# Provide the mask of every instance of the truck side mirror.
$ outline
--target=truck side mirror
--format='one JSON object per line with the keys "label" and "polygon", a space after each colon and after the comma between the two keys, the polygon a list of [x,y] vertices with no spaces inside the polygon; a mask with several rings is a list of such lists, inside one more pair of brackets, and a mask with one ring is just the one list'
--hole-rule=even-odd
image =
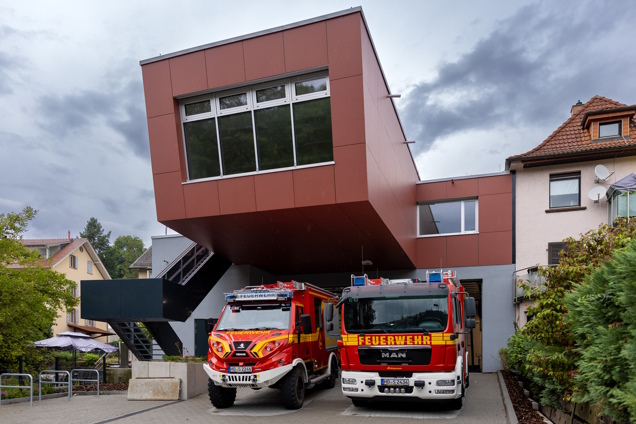
{"label": "truck side mirror", "polygon": [[329,302],[325,305],[324,312],[325,319],[328,323],[329,322],[333,320],[333,304]]}
{"label": "truck side mirror", "polygon": [[471,318],[466,318],[465,321],[465,327],[468,328],[472,329],[476,327],[476,323],[475,319]]}
{"label": "truck side mirror", "polygon": [[310,314],[302,314],[300,318],[302,331],[303,334],[310,334],[312,333],[312,329],[311,316]]}
{"label": "truck side mirror", "polygon": [[333,323],[331,322],[327,322],[326,325],[326,330],[329,331],[333,331]]}
{"label": "truck side mirror", "polygon": [[476,316],[476,312],[475,299],[472,297],[467,297],[464,302],[465,308],[465,316],[468,318],[473,318]]}

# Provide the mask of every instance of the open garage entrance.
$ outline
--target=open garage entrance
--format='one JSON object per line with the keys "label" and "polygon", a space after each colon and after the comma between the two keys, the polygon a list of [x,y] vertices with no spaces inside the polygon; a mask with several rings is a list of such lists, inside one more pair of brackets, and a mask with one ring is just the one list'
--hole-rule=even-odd
{"label": "open garage entrance", "polygon": [[470,296],[475,298],[477,316],[475,317],[476,325],[468,335],[468,344],[469,342],[468,356],[469,372],[482,372],[482,332],[481,309],[482,280],[461,280],[461,284]]}

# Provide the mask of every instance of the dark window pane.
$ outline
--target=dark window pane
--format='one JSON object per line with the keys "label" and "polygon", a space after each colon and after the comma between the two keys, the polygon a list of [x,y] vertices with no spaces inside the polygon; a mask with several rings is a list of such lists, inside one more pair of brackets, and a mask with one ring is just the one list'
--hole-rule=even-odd
{"label": "dark window pane", "polygon": [[219,132],[223,170],[223,174],[227,175],[246,172],[251,172],[256,170],[254,145],[251,112],[218,117]]}
{"label": "dark window pane", "polygon": [[300,165],[333,161],[332,132],[331,125],[330,98],[326,98],[294,104],[294,127],[296,146],[297,164]]}
{"label": "dark window pane", "polygon": [[322,91],[326,91],[327,87],[327,80],[327,77],[318,78],[310,80],[295,83],[296,91],[296,95],[301,95],[313,93]]}
{"label": "dark window pane", "polygon": [[225,110],[223,109],[228,109],[240,106],[247,106],[247,94],[245,93],[229,96],[219,98],[220,109]]}
{"label": "dark window pane", "polygon": [[189,174],[189,179],[195,179],[220,176],[218,149],[216,134],[215,120],[213,118],[184,124],[185,140]]}
{"label": "dark window pane", "polygon": [[186,116],[196,115],[197,114],[206,113],[211,111],[211,105],[209,100],[204,101],[185,105],[185,112]]}
{"label": "dark window pane", "polygon": [[285,92],[285,85],[279,85],[281,86],[271,87],[256,91],[257,102],[264,102],[281,99],[286,97]]}
{"label": "dark window pane", "polygon": [[289,105],[282,106],[262,109],[254,112],[255,116],[256,133],[259,161],[259,169],[263,170],[294,166],[293,149],[293,143],[291,125],[291,118]]}
{"label": "dark window pane", "polygon": [[619,136],[621,131],[620,128],[620,123],[618,122],[611,122],[613,123],[609,123],[599,124],[599,137]]}
{"label": "dark window pane", "polygon": [[420,205],[420,235],[429,235],[438,234],[457,233],[461,233],[461,202],[447,202],[443,203]]}
{"label": "dark window pane", "polygon": [[464,232],[471,231],[476,231],[476,201],[464,201]]}
{"label": "dark window pane", "polygon": [[578,178],[571,178],[555,179],[550,181],[550,208],[575,206],[579,206],[579,183],[580,179]]}

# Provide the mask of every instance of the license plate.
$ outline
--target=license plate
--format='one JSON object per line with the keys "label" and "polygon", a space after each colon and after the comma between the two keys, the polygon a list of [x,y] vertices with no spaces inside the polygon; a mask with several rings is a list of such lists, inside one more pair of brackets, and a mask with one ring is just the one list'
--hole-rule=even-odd
{"label": "license plate", "polygon": [[231,366],[233,367],[229,367],[229,372],[232,373],[251,373],[252,371],[252,367],[250,366]]}
{"label": "license plate", "polygon": [[382,379],[381,382],[382,385],[395,386],[408,386],[409,384],[409,380],[407,379]]}

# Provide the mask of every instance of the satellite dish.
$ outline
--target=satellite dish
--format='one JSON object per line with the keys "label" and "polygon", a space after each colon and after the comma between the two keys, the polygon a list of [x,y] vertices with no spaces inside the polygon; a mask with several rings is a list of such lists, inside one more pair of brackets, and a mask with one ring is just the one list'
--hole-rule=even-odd
{"label": "satellite dish", "polygon": [[607,190],[605,187],[599,186],[595,186],[589,190],[588,193],[588,197],[596,203],[600,201],[601,197],[605,196]]}
{"label": "satellite dish", "polygon": [[603,165],[600,164],[595,167],[595,174],[600,181],[604,181],[611,175],[608,169]]}

